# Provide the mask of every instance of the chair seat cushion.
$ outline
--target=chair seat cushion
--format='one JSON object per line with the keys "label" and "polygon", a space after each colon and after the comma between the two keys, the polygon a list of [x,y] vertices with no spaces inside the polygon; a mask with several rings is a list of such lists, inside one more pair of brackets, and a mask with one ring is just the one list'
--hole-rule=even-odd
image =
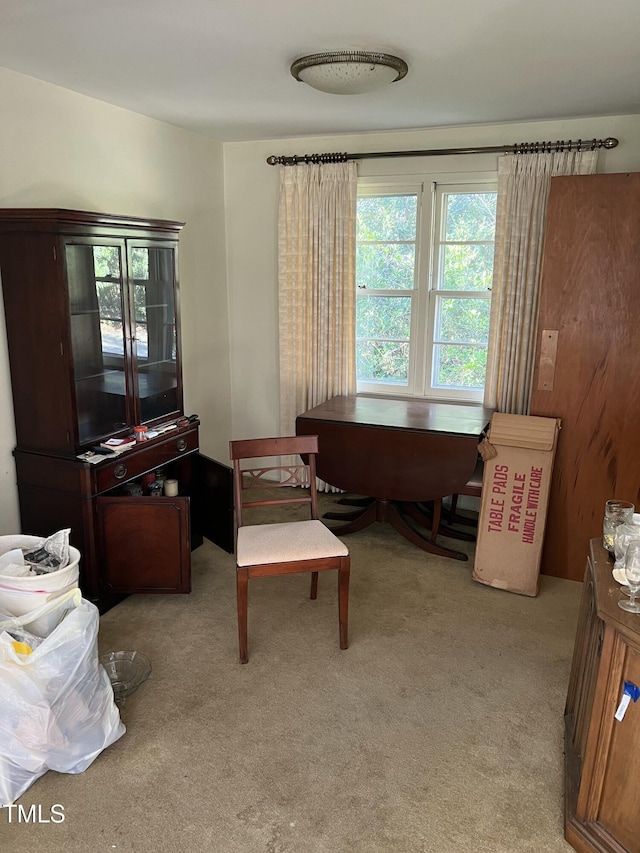
{"label": "chair seat cushion", "polygon": [[348,556],[348,550],[344,543],[319,520],[241,526],[238,530],[237,543],[237,565],[241,567],[273,563],[315,559],[325,557]]}

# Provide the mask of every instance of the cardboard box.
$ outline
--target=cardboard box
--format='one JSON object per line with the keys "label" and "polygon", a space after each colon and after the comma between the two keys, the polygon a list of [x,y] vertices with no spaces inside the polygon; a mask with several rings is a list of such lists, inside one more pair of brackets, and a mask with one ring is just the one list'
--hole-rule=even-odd
{"label": "cardboard box", "polygon": [[552,471],[560,423],[560,419],[495,413],[492,418],[489,435],[490,444],[495,448],[496,456],[484,462],[483,484],[473,576],[473,580],[498,588],[525,595],[536,596],[538,591],[540,566]]}

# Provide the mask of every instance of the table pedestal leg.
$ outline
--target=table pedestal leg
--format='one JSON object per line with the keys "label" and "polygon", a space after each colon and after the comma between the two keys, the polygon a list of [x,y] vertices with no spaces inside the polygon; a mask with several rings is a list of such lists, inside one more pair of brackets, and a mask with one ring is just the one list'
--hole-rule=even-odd
{"label": "table pedestal leg", "polygon": [[408,539],[416,544],[424,550],[442,556],[462,561],[467,561],[468,557],[465,553],[440,545],[437,541],[437,537],[442,528],[439,523],[440,517],[441,502],[438,500],[434,502],[434,510],[431,528],[431,536],[428,538],[412,524],[410,520],[418,520],[419,524],[424,525],[424,517],[417,508],[415,504],[409,503],[400,503],[396,505],[396,513],[402,524],[402,530],[390,519],[394,527]]}
{"label": "table pedestal leg", "polygon": [[[432,529],[435,509],[430,507],[424,502],[420,502],[415,504],[403,504],[403,510],[413,518],[417,522],[428,529]],[[450,538],[461,541],[476,542],[476,536],[470,533],[458,530],[445,524],[440,520],[437,526],[438,533]]]}
{"label": "table pedestal leg", "polygon": [[342,498],[337,500],[337,503],[341,505],[345,505],[357,507],[366,507],[375,499],[370,497],[362,497],[360,498]]}
{"label": "table pedestal leg", "polygon": [[324,514],[323,518],[334,520],[344,520],[342,525],[331,528],[337,535],[343,535],[361,530],[378,520],[377,515],[377,500],[371,499],[367,506],[361,509],[348,512],[329,512]]}
{"label": "table pedestal leg", "polygon": [[[436,541],[439,523],[439,511],[435,517],[431,538],[427,537],[410,522],[408,517],[403,510],[407,507],[412,507],[416,505],[390,501],[386,499],[377,498],[372,500],[362,509],[344,513],[334,512],[325,513],[322,517],[334,520],[343,520],[344,524],[331,528],[338,535],[344,535],[362,530],[375,522],[389,523],[404,537],[425,551],[464,562],[468,559],[467,554],[439,545]],[[425,516],[420,512],[419,523],[424,524]]]}
{"label": "table pedestal leg", "polygon": [[[344,498],[337,500],[337,504],[358,507],[360,508],[356,510],[343,512],[330,512],[324,513],[323,518],[335,520],[341,520],[346,522],[358,519],[369,506],[375,502],[375,498],[366,497],[364,498]],[[360,527],[356,529],[362,529]]]}

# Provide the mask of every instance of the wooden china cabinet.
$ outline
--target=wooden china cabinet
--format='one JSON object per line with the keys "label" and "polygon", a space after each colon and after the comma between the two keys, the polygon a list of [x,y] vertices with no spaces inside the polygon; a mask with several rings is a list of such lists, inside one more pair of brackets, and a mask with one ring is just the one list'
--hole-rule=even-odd
{"label": "wooden china cabinet", "polygon": [[624,595],[612,576],[612,562],[598,539],[593,539],[586,569],[565,714],[565,838],[579,853],[640,853],[640,701],[631,701],[621,719],[616,718],[626,683],[640,688],[640,616],[623,611],[617,604]]}
{"label": "wooden china cabinet", "polygon": [[[181,373],[178,271],[178,237],[183,223],[56,209],[0,209],[0,271],[4,299],[17,440],[15,455],[22,532],[44,536],[63,528],[71,528],[71,542],[82,552],[80,582],[84,595],[105,609],[126,593],[190,591],[190,551],[206,537],[230,552],[233,548],[232,469],[199,454],[198,417],[185,423]],[[91,463],[77,457],[108,438],[130,436],[137,425],[170,429],[115,456],[103,456]],[[178,497],[131,496],[132,485],[159,468],[180,483]]]}

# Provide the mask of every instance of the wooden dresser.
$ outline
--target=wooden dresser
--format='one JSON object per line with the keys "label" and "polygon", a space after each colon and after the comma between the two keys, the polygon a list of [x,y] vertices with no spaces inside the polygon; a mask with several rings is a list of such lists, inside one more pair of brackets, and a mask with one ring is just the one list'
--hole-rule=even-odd
{"label": "wooden dresser", "polygon": [[640,853],[640,701],[630,702],[622,721],[615,720],[615,715],[621,700],[625,680],[640,687],[640,615],[626,613],[616,604],[623,594],[612,576],[612,562],[598,539],[592,539],[586,570],[565,714],[565,838],[580,853]]}

